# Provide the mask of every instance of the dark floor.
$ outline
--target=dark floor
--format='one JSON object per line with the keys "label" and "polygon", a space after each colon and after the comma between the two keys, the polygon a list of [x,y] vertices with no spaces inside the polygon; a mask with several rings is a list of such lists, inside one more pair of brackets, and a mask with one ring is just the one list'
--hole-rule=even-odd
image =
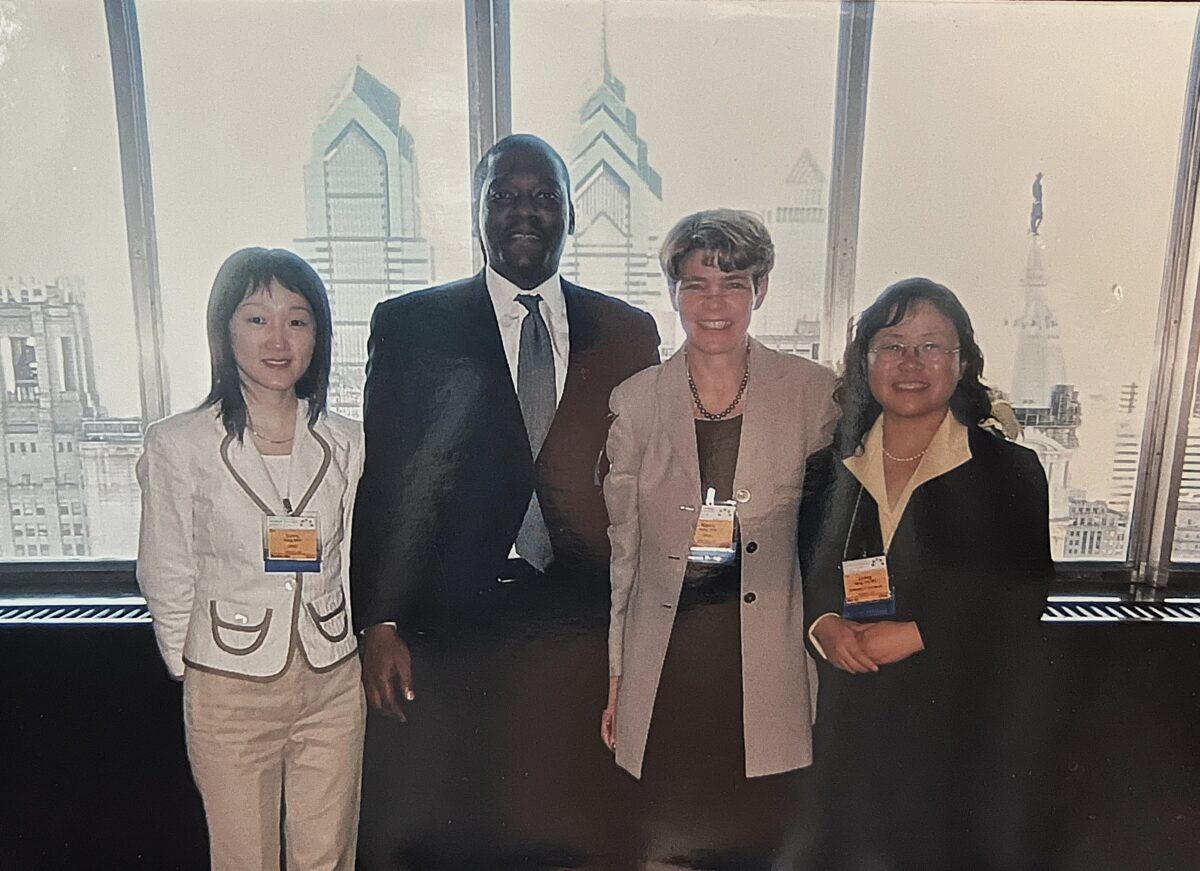
{"label": "dark floor", "polygon": [[[148,627],[22,627],[0,628],[0,700],[0,768],[5,800],[0,815],[0,867],[7,869],[199,869],[207,866],[203,816],[183,751],[179,686],[166,679]],[[1058,841],[1049,867],[1067,869],[1200,869],[1200,626],[1047,624],[1064,733],[1051,790]]]}

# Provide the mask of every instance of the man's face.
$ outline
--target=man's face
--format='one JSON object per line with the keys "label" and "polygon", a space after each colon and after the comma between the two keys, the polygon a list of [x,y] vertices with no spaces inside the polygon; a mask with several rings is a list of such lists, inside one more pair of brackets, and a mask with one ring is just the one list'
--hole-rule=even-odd
{"label": "man's face", "polygon": [[487,262],[498,273],[523,289],[531,289],[542,283],[557,270],[567,234],[574,232],[574,214],[563,174],[544,148],[533,145],[522,145],[509,148],[493,161],[480,193],[478,221]]}

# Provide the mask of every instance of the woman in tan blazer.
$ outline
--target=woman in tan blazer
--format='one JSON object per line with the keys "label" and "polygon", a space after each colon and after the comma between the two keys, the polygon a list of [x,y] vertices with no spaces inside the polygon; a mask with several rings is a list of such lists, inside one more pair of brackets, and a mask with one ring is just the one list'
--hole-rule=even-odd
{"label": "woman in tan blazer", "polygon": [[[212,868],[239,871],[278,869],[283,840],[289,871],[350,871],[354,865],[365,708],[347,590],[351,512],[362,463],[363,441],[359,424],[325,410],[332,341],[330,309],[321,280],[308,264],[288,251],[251,248],[234,253],[219,270],[208,305],[208,331],[212,363],[212,390],[202,405],[149,426],[138,468],[142,507],[137,576],[152,615],[156,639],[171,676],[183,681],[186,747],[208,820]],[[287,806],[281,838],[281,806]]]}
{"label": "woman in tan blazer", "polygon": [[665,364],[637,373],[613,391],[607,453],[612,465],[603,486],[611,523],[610,693],[600,732],[621,767],[643,781],[645,838],[687,821],[688,829],[707,834],[692,847],[710,850],[772,838],[762,816],[785,779],[768,777],[810,765],[816,671],[804,647],[803,599],[797,553],[797,518],[806,458],[829,443],[835,414],[832,401],[833,373],[809,360],[773,351],[747,335],[750,316],[765,298],[775,250],[765,226],[752,213],[723,209],[697,213],[680,221],[665,239],[660,258],[687,341]]}

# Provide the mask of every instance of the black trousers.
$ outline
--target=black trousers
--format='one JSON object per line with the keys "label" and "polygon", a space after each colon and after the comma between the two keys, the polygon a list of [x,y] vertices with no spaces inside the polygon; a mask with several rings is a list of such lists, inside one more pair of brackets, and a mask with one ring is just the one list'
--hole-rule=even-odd
{"label": "black trousers", "polygon": [[373,713],[368,718],[359,845],[360,869],[426,869],[629,868],[632,779],[618,769],[599,737],[600,715],[607,697],[607,622],[568,585],[549,575],[501,585],[481,596],[480,607],[463,611],[463,620],[413,641],[415,699],[407,723],[397,723]]}

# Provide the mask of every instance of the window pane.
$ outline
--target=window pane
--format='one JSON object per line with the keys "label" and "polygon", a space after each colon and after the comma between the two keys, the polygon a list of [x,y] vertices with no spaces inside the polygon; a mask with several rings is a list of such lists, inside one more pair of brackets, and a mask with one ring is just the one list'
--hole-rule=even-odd
{"label": "window pane", "polygon": [[[1187,423],[1188,428],[1180,480],[1172,553],[1172,561],[1179,563],[1200,563],[1200,388],[1191,399]],[[1188,284],[1190,295],[1184,299],[1185,311],[1195,303],[1195,294],[1200,284],[1199,265],[1194,258],[1189,267]]]}
{"label": "window pane", "polygon": [[[136,549],[139,498],[133,468],[140,450],[141,428],[130,276],[123,209],[114,97],[103,4],[37,0],[0,3],[0,250],[0,426],[3,430],[0,512],[11,520],[0,525],[0,558],[131,557]],[[74,515],[71,525],[46,523],[46,517]]]}
{"label": "window pane", "polygon": [[143,0],[139,5],[149,117],[172,402],[176,411],[196,404],[208,389],[208,352],[203,336],[205,303],[218,266],[233,250],[252,245],[290,248],[311,261],[328,285],[336,324],[330,406],[341,413],[359,417],[370,315],[379,300],[471,272],[470,202],[463,4],[415,0],[407,2],[333,2]]}
{"label": "window pane", "polygon": [[819,323],[823,294],[838,14],[837,3],[648,2],[617,0],[603,5],[595,0],[514,0],[512,7],[514,129],[536,132],[562,153],[571,171],[578,227],[564,254],[562,270],[566,278],[625,299],[655,314],[665,351],[675,349],[682,338],[656,258],[661,238],[674,222],[692,211],[720,206],[752,209],[768,222],[778,251],[765,306],[754,316],[753,333],[772,346],[819,357]]}
{"label": "window pane", "polygon": [[873,33],[856,300],[861,310],[892,280],[926,274],[957,292],[971,315],[987,360],[986,379],[1008,397],[1024,426],[1024,442],[1038,452],[1050,478],[1053,549],[1056,559],[1122,560],[1126,554],[1130,501],[1143,426],[1144,398],[1155,350],[1155,329],[1196,6],[1192,4],[1000,4],[994,3],[877,3]]}

